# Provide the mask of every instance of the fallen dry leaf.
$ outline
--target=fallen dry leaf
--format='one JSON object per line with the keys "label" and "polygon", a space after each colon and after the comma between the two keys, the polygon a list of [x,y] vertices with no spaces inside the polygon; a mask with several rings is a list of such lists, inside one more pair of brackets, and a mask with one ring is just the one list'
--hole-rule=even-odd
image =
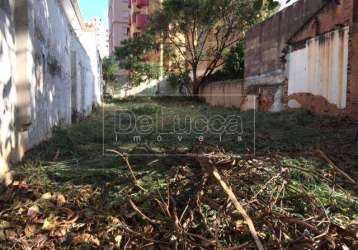
{"label": "fallen dry leaf", "polygon": [[58,193],[55,195],[56,199],[55,197],[56,205],[60,207],[61,207],[66,203],[66,199],[65,199],[64,195],[60,194],[62,193]]}
{"label": "fallen dry leaf", "polygon": [[30,207],[27,212],[27,214],[29,217],[33,217],[39,214],[40,214],[40,210],[38,206],[37,205],[33,205],[35,206]]}
{"label": "fallen dry leaf", "polygon": [[0,241],[5,241],[6,239],[5,231],[2,229],[0,229]]}
{"label": "fallen dry leaf", "polygon": [[52,198],[52,194],[49,192],[42,194],[41,199],[46,200],[50,200]]}
{"label": "fallen dry leaf", "polygon": [[2,220],[0,220],[0,229],[6,229],[11,227],[11,225],[8,221]]}
{"label": "fallen dry leaf", "polygon": [[32,224],[27,224],[24,230],[25,234],[27,238],[30,238],[36,234],[36,225]]}
{"label": "fallen dry leaf", "polygon": [[120,220],[118,218],[111,216],[108,217],[108,222],[112,225],[116,225],[120,223]]}
{"label": "fallen dry leaf", "polygon": [[116,247],[120,247],[123,236],[122,235],[118,235],[115,237]]}
{"label": "fallen dry leaf", "polygon": [[42,229],[45,230],[50,231],[56,228],[56,224],[55,220],[48,218],[46,218],[43,223]]}
{"label": "fallen dry leaf", "polygon": [[72,244],[74,245],[85,244],[83,243],[92,244],[98,246],[100,246],[100,241],[95,237],[89,234],[85,233],[74,237],[72,240]]}

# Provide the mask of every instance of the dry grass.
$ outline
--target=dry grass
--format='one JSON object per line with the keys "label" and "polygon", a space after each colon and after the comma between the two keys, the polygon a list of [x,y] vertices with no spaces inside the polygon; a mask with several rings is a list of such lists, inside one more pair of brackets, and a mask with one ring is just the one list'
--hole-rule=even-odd
{"label": "dry grass", "polygon": [[[228,199],[223,190],[192,154],[200,154],[217,168],[224,181],[228,184],[252,220],[262,243],[267,249],[290,248],[330,248],[357,247],[357,232],[358,209],[357,185],[353,185],[330,164],[317,153],[319,149],[326,153],[332,162],[355,180],[357,175],[358,145],[353,140],[357,127],[352,120],[340,118],[320,117],[301,110],[296,112],[273,114],[257,113],[256,138],[257,154],[252,156],[253,146],[252,112],[242,113],[232,109],[214,108],[188,100],[148,99],[144,98],[113,102],[105,107],[105,145],[107,149],[114,149],[125,154],[150,154],[145,157],[130,156],[127,162],[113,154],[102,155],[102,111],[98,111],[81,123],[65,130],[55,130],[53,139],[41,145],[28,154],[24,162],[15,167],[17,181],[6,191],[0,193],[0,248],[33,249],[57,248],[66,249],[76,248],[187,249],[193,248],[212,249],[254,249],[256,245],[244,220]],[[121,145],[113,145],[113,112],[119,108],[129,109],[137,114],[154,115],[163,108],[167,114],[166,121],[169,127],[174,114],[183,114],[212,116],[216,114],[240,114],[245,122],[244,137],[245,144],[238,144],[234,141],[226,141],[221,145],[212,137],[208,144],[199,144],[189,135],[182,144],[173,144],[170,138],[160,143],[152,143],[153,135],[146,136],[146,145],[134,145],[129,135],[120,136]],[[177,152],[183,156],[158,157],[152,154]],[[134,172],[129,171],[128,163]]]}

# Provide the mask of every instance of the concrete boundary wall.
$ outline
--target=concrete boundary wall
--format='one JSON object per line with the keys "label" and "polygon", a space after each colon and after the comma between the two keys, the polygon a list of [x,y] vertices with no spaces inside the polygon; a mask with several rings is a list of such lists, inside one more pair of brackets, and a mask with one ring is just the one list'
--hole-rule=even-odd
{"label": "concrete boundary wall", "polygon": [[14,1],[7,1],[1,0],[0,3],[0,74],[0,185],[4,180],[6,175],[9,170],[6,161],[14,148],[15,136],[14,130],[15,118],[16,94],[14,79],[16,70],[16,58],[15,35],[14,20],[13,18],[14,14]]}
{"label": "concrete boundary wall", "polygon": [[[307,66],[309,69],[306,73],[302,74],[304,83],[296,83],[296,85],[308,85],[311,87],[297,91],[300,87],[296,88],[295,95],[287,91],[287,102],[289,107],[296,106],[305,108],[318,113],[330,115],[348,115],[354,117],[358,117],[358,108],[355,101],[358,96],[356,89],[357,83],[355,79],[358,74],[355,57],[358,52],[355,44],[357,43],[355,26],[357,21],[354,18],[358,11],[357,6],[357,0],[344,0],[339,3],[336,1],[330,1],[314,16],[289,40],[290,51],[299,50],[305,47],[309,49]],[[300,66],[295,65],[288,53],[288,61],[287,65],[290,70],[295,66],[298,71]],[[294,83],[288,79],[288,85]],[[288,91],[290,86],[285,86]]]}
{"label": "concrete boundary wall", "polygon": [[245,46],[245,85],[274,84],[283,83],[285,76],[285,66],[283,58],[283,51],[287,46],[287,41],[316,13],[326,4],[326,0],[300,0],[279,12],[267,20],[257,25],[249,31],[247,32]]}
{"label": "concrete boundary wall", "polygon": [[257,99],[255,95],[249,95],[245,94],[244,89],[244,84],[243,80],[235,79],[237,80],[230,80],[213,82],[205,84],[200,90],[200,95],[209,105],[216,106],[231,108],[236,108],[242,111],[256,109],[257,105]]}
{"label": "concrete boundary wall", "polygon": [[[357,32],[358,0],[300,0],[289,7],[279,12],[264,22],[257,25],[247,33],[245,53],[245,93],[258,95],[259,101],[259,109],[266,111],[279,111],[289,107],[302,107],[318,113],[330,115],[346,115],[358,117],[358,89],[357,81],[358,77],[357,54],[358,37]],[[337,34],[331,42],[323,42],[328,34]],[[317,46],[307,46],[308,41],[315,41]],[[311,72],[308,68],[315,67],[318,72]],[[319,63],[310,62],[311,57],[315,58]],[[301,50],[305,46],[309,52]],[[347,27],[344,33],[342,27]],[[299,49],[303,54],[299,56]],[[337,101],[337,98],[346,99]],[[294,77],[298,79],[289,79]]]}
{"label": "concrete boundary wall", "polygon": [[25,152],[41,142],[51,137],[53,128],[67,126],[90,113],[94,106],[101,104],[102,90],[101,62],[95,40],[95,31],[87,27],[82,21],[77,0],[1,0],[0,7],[0,135],[0,160],[10,161],[17,161],[21,159]]}

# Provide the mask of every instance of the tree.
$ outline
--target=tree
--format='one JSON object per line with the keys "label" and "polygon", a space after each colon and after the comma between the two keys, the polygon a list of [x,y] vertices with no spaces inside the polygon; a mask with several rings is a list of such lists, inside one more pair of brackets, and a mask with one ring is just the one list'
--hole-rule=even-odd
{"label": "tree", "polygon": [[224,65],[222,71],[224,74],[231,78],[238,78],[242,79],[244,76],[244,46],[243,42],[240,42],[235,45],[237,46],[232,47],[227,55],[224,55]]}
{"label": "tree", "polygon": [[225,51],[233,46],[244,38],[246,30],[253,25],[264,18],[280,4],[273,0],[185,0],[164,0],[162,9],[158,11],[151,22],[152,31],[161,35],[164,46],[180,54],[185,61],[185,65],[189,65],[191,72],[193,91],[193,95],[198,95],[200,88],[207,79],[219,68],[224,64],[223,56]]}
{"label": "tree", "polygon": [[160,76],[160,66],[158,62],[152,62],[148,60],[148,58],[152,52],[157,50],[158,46],[154,34],[148,31],[137,37],[131,38],[123,41],[120,47],[117,48],[115,54],[117,60],[118,60],[120,68],[127,70],[130,72],[129,76],[130,80],[133,85],[138,85],[143,82],[153,79],[158,79]]}
{"label": "tree", "polygon": [[110,58],[106,58],[103,60],[102,67],[103,77],[106,82],[114,81],[115,79],[116,72],[118,71],[118,65],[114,58],[112,57],[108,57]]}

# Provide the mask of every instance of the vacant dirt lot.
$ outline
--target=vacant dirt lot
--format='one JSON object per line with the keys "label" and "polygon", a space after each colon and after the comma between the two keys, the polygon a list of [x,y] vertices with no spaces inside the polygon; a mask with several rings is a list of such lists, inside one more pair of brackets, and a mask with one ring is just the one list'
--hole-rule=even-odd
{"label": "vacant dirt lot", "polygon": [[[330,248],[357,247],[358,200],[357,191],[358,143],[354,139],[357,129],[357,122],[344,118],[320,117],[302,110],[275,114],[248,112],[242,113],[236,110],[212,107],[187,99],[164,98],[160,99],[138,98],[121,101],[114,100],[77,125],[64,130],[55,130],[53,138],[28,153],[25,161],[13,167],[15,181],[8,189],[0,191],[0,248],[21,248],[25,249],[56,248],[70,249],[75,247],[137,249],[253,249],[257,246],[245,220],[218,181],[211,174],[212,168],[216,168],[223,181],[232,188],[234,194],[253,222],[258,238],[267,249],[286,248]],[[178,125],[183,125],[186,117],[191,117],[198,129],[178,135]],[[220,120],[232,122],[234,130],[220,126]],[[137,131],[128,130],[133,124],[132,117],[137,118]],[[211,131],[199,132],[205,124],[212,124]],[[142,142],[136,143],[134,136],[139,136]]]}

